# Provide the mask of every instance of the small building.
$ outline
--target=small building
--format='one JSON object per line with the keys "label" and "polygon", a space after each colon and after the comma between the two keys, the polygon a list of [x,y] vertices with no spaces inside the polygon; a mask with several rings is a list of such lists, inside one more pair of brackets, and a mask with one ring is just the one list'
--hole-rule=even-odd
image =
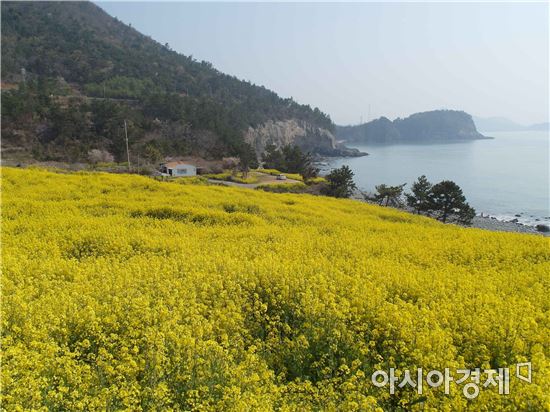
{"label": "small building", "polygon": [[193,165],[179,162],[168,162],[160,165],[160,171],[163,175],[168,176],[180,177],[189,176],[197,176],[197,167]]}

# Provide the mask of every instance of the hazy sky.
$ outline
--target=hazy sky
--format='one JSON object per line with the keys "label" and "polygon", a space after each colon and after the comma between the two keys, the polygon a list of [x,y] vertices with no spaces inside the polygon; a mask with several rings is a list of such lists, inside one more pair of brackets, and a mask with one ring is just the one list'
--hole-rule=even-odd
{"label": "hazy sky", "polygon": [[317,106],[339,124],[357,123],[370,117],[403,117],[415,112],[443,108],[463,110],[482,117],[503,116],[522,123],[548,122],[549,68],[549,12],[547,3],[275,3],[207,3],[99,2],[104,10],[178,52],[211,62],[219,70],[270,88],[283,97],[292,97],[299,102]]}

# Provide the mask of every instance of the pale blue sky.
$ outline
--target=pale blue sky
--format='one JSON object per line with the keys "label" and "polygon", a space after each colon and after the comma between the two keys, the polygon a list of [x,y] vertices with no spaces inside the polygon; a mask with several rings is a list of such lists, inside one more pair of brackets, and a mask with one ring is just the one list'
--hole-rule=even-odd
{"label": "pale blue sky", "polygon": [[464,110],[478,116],[503,116],[522,123],[548,122],[549,68],[549,12],[547,3],[272,3],[97,2],[105,11],[162,43],[169,43],[172,49],[200,60],[210,61],[219,70],[270,88],[283,97],[292,97],[299,102],[317,106],[339,124],[357,123],[370,117],[403,117],[415,112],[443,108]]}

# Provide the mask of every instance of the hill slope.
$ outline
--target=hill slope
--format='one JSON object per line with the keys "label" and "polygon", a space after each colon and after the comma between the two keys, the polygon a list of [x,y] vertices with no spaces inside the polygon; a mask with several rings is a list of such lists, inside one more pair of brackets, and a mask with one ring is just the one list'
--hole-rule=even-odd
{"label": "hill slope", "polygon": [[[414,410],[419,402],[428,410],[504,410],[544,410],[550,391],[549,269],[550,255],[547,240],[536,236],[494,233],[442,225],[433,220],[358,202],[301,195],[276,195],[242,189],[184,184],[190,181],[159,182],[145,177],[88,173],[58,174],[36,170],[3,169],[2,375],[3,407],[7,410],[51,409],[56,410],[376,410]],[[456,380],[463,375],[455,370],[481,368],[482,383],[488,378],[483,369],[510,367],[510,395],[499,395],[497,386],[481,387],[478,398],[466,400],[461,386],[452,381],[450,395],[425,383],[423,396],[407,384],[390,395],[388,386],[379,389],[371,383],[372,372],[396,367],[400,376],[407,368],[416,381],[416,370],[449,369]],[[533,362],[532,384],[515,379],[515,362]]]}
{"label": "hill slope", "polygon": [[383,117],[361,125],[353,126],[337,126],[336,131],[337,137],[348,142],[361,143],[381,143],[404,142],[412,143],[419,142],[444,142],[449,141],[482,139],[487,138],[478,132],[471,116],[465,112],[450,110],[437,110],[427,112],[417,113],[403,119],[399,118],[393,121]]}
{"label": "hill slope", "polygon": [[[249,143],[258,148],[255,130],[268,122],[299,124],[299,130],[294,127],[284,128],[286,140],[300,144],[303,139],[308,149],[323,152],[337,151],[330,118],[317,109],[278,97],[274,92],[219,72],[207,62],[199,62],[175,52],[140,33],[107,14],[97,6],[88,2],[2,2],[2,72],[3,92],[2,123],[5,146],[31,151],[39,158],[82,158],[90,148],[104,148],[120,158],[123,151],[121,125],[124,118],[131,121],[130,135],[134,152],[171,154],[176,155],[195,153],[208,156],[239,154],[246,134]],[[6,91],[19,83],[19,91]],[[268,136],[278,144],[277,136]]]}

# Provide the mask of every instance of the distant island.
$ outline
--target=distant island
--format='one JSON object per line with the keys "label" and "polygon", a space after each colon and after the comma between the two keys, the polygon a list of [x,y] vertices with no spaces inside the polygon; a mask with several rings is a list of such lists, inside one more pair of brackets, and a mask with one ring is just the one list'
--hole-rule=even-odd
{"label": "distant island", "polygon": [[550,123],[547,122],[528,125],[519,124],[507,118],[501,117],[493,117],[483,118],[474,116],[473,119],[477,129],[490,132],[505,131],[546,131],[550,130]]}
{"label": "distant island", "polygon": [[491,139],[478,132],[471,115],[462,111],[448,110],[436,110],[414,114],[404,119],[398,118],[392,121],[384,117],[362,124],[353,126],[336,126],[335,134],[337,138],[349,143],[395,143],[400,142],[419,143],[460,141],[467,140]]}

